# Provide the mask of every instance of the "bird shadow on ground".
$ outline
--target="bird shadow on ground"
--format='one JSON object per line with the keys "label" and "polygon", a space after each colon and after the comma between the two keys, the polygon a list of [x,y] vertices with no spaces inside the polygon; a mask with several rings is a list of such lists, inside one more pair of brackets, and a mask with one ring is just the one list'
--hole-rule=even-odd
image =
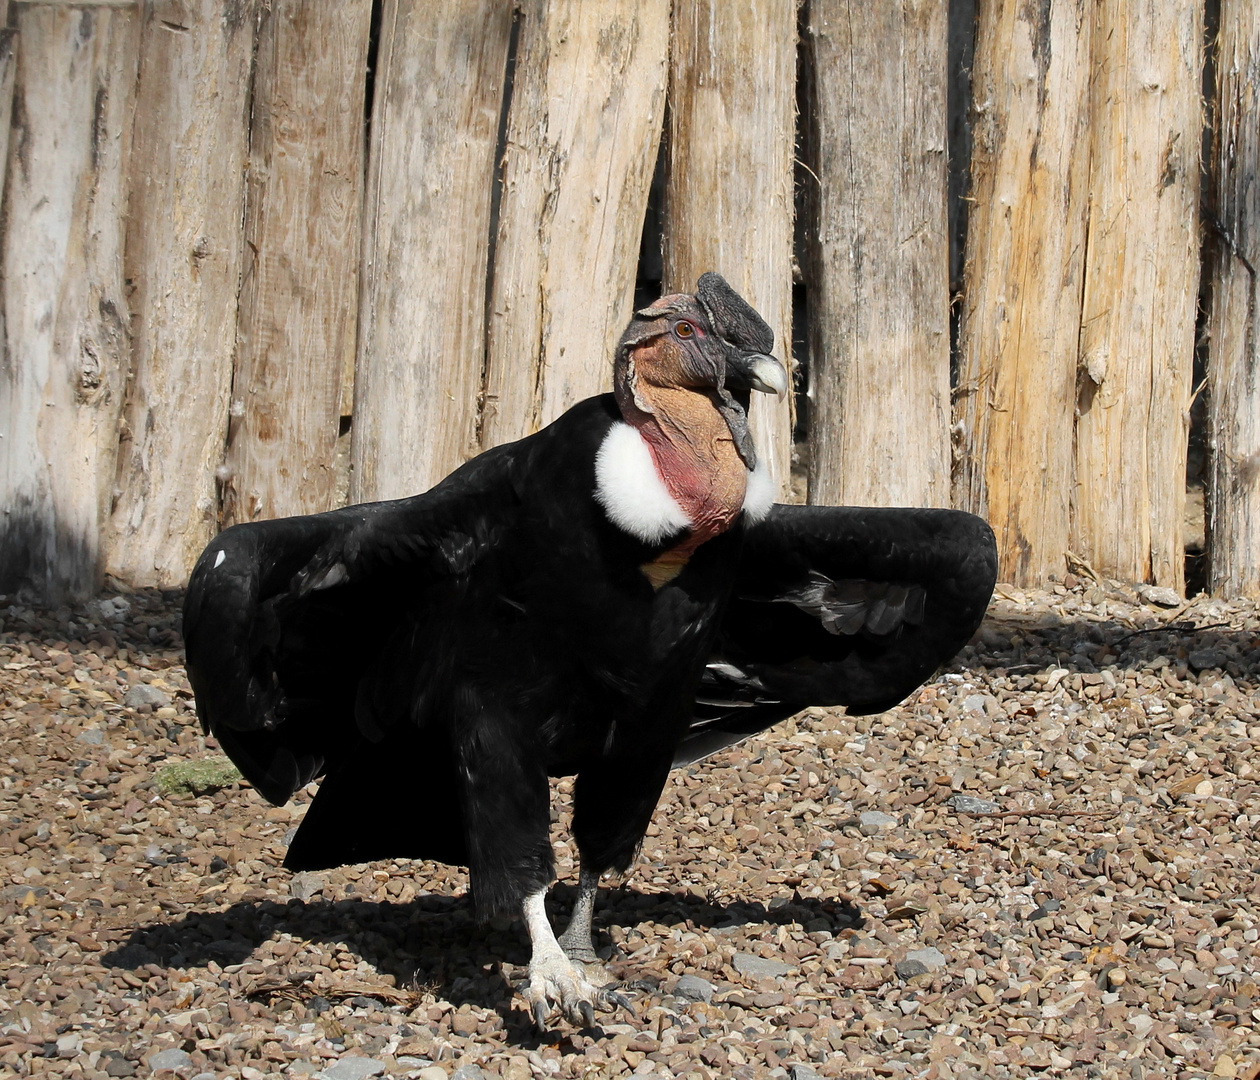
{"label": "bird shadow on ground", "polygon": [[[105,967],[134,970],[152,964],[176,968],[202,967],[212,961],[223,967],[247,963],[261,944],[281,934],[334,947],[340,945],[403,990],[431,994],[457,1007],[465,1002],[499,1012],[511,1040],[524,1045],[538,1038],[522,1005],[513,1003],[514,989],[508,973],[520,980],[529,961],[529,945],[521,923],[502,920],[478,924],[467,896],[425,894],[408,903],[359,900],[240,901],[219,911],[190,910],[134,929],[123,943],[100,956]],[[772,901],[770,909],[758,902],[708,900],[685,891],[646,893],[621,887],[604,890],[596,917],[595,945],[613,947],[609,970],[628,985],[650,992],[662,990],[655,978],[641,981],[632,961],[622,958],[603,927],[615,924],[628,930],[646,922],[687,931],[795,923],[838,931],[864,925],[859,908],[847,899],[802,898],[797,893]],[[303,987],[310,977],[299,955],[269,973],[256,992],[314,1003],[315,1012],[326,1006],[327,988]],[[396,1003],[398,995],[351,970],[343,974],[356,993],[349,1003],[368,1004],[367,998]],[[558,884],[552,890],[551,909],[558,925],[563,925],[577,893],[574,885]]]}
{"label": "bird shadow on ground", "polygon": [[1195,675],[1215,668],[1230,675],[1241,690],[1260,684],[1260,635],[1254,630],[1232,628],[1224,624],[1199,624],[1175,617],[1162,626],[1134,630],[1134,626],[1108,619],[1064,619],[1043,609],[1011,617],[988,616],[971,644],[953,661],[948,670],[983,669],[991,672],[1001,668],[1013,676],[1044,672],[1056,667],[1084,674],[1097,673],[1101,667],[1112,666],[1122,670],[1146,668],[1157,654],[1168,657],[1170,667],[1184,666]]}

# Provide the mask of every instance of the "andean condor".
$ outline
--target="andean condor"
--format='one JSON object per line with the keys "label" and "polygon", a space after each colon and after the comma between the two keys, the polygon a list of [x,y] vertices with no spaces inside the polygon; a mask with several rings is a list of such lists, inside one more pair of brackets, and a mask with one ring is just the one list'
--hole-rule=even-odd
{"label": "andean condor", "polygon": [[[615,351],[615,392],[581,402],[539,433],[481,454],[423,495],[314,515],[236,525],[210,543],[192,573],[184,611],[187,667],[202,723],[265,798],[278,805],[318,776],[323,782],[289,848],[285,865],[298,871],[393,857],[430,858],[468,866],[476,912],[524,914],[532,947],[526,998],[540,1027],[554,1004],[573,1022],[592,1022],[592,1004],[613,997],[594,963],[590,918],[601,874],[629,869],[672,765],[693,761],[814,703],[873,713],[896,705],[958,651],[980,623],[997,574],[993,535],[981,519],[956,511],[775,505],[746,424],[750,390],[784,393],[788,385],[767,324],[719,275],[701,276],[695,295],[667,295],[635,314]],[[543,906],[554,872],[549,836],[549,776],[576,774],[572,829],[581,857],[578,903],[564,936],[555,938]]]}

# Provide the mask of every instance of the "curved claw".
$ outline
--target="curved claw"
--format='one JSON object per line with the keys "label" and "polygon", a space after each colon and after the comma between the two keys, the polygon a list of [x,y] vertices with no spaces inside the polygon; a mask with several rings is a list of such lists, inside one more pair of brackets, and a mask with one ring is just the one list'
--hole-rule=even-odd
{"label": "curved claw", "polygon": [[547,1033],[546,1019],[548,1011],[544,1002],[540,1000],[535,1000],[532,1004],[532,1013],[534,1024],[540,1036]]}
{"label": "curved claw", "polygon": [[578,1004],[578,1009],[584,1026],[590,1028],[595,1026],[595,1017],[593,1005],[589,1000],[581,1000]]}
{"label": "curved claw", "polygon": [[600,994],[601,1000],[609,1003],[614,1007],[619,1007],[630,1013],[631,1017],[637,1019],[637,1013],[632,1004],[627,998],[616,990],[610,987],[603,987]]}

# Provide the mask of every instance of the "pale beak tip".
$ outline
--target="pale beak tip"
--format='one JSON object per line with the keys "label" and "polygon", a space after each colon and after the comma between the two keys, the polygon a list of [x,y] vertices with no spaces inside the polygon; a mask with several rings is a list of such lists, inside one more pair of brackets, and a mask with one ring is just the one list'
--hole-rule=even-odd
{"label": "pale beak tip", "polygon": [[771,393],[782,399],[789,387],[787,372],[783,364],[774,357],[762,354],[752,358],[749,367],[750,383],[753,389],[766,393]]}

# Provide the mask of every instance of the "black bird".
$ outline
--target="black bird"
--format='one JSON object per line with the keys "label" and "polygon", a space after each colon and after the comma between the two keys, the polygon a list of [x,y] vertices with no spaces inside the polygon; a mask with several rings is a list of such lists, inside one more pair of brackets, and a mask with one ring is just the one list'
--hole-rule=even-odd
{"label": "black bird", "polygon": [[[983,617],[997,572],[993,535],[983,520],[950,510],[857,509],[775,505],[747,426],[750,391],[785,392],[788,383],[766,322],[716,274],[705,274],[693,295],[668,295],[635,314],[615,351],[615,393],[585,400],[536,435],[480,454],[423,495],[314,515],[238,525],[220,534],[202,554],[191,576],[184,612],[188,672],[202,722],[264,797],[279,805],[317,776],[323,781],[288,851],[286,867],[309,870],[391,857],[430,858],[468,866],[476,912],[524,914],[532,946],[526,997],[540,1027],[554,1004],[573,1022],[593,1022],[593,1004],[614,997],[592,964],[591,914],[601,874],[629,869],[672,765],[697,759],[814,703],[873,713],[896,705],[964,645]],[[572,828],[581,858],[578,901],[568,930],[556,939],[543,900],[554,875],[549,838],[549,776],[576,774]]]}

